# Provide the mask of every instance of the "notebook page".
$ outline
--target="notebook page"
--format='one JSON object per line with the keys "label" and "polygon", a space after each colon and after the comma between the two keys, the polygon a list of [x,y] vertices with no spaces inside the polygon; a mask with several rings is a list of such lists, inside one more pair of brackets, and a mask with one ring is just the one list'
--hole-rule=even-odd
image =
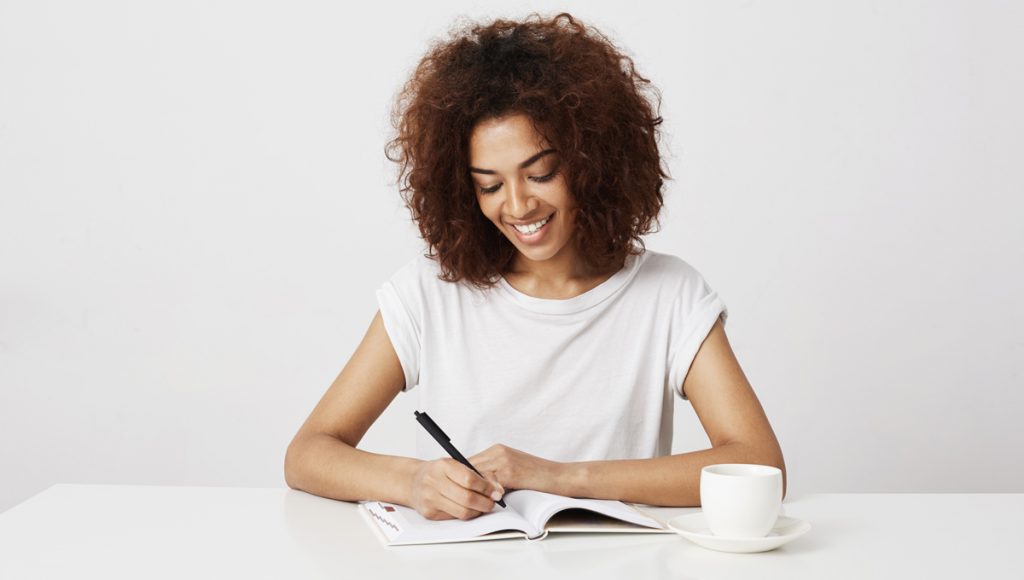
{"label": "notebook page", "polygon": [[505,500],[509,507],[521,514],[525,519],[541,528],[545,525],[552,516],[563,509],[578,508],[590,510],[619,520],[646,527],[664,529],[660,523],[622,502],[617,500],[604,500],[584,498],[572,498],[531,490],[516,490],[505,495]]}
{"label": "notebook page", "polygon": [[528,534],[533,528],[517,512],[496,505],[493,511],[467,521],[453,519],[436,521],[425,518],[414,509],[402,505],[377,501],[362,502],[390,543],[428,543],[465,540],[499,531],[516,530],[518,535]]}
{"label": "notebook page", "polygon": [[675,532],[667,528],[652,528],[629,523],[587,510],[575,508],[557,512],[548,520],[544,528],[549,532],[605,532],[628,533],[648,533],[671,534]]}

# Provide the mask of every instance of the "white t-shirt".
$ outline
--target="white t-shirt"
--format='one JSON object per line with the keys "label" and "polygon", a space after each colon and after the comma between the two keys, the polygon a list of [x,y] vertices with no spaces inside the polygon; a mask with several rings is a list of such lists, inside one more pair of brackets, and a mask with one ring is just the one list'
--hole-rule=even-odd
{"label": "white t-shirt", "polygon": [[[718,318],[727,319],[728,309],[695,268],[676,256],[649,251],[627,258],[623,268],[596,287],[576,297],[564,300],[534,298],[514,288],[504,279],[484,293],[465,283],[439,280],[440,265],[421,255],[409,261],[375,292],[384,324],[405,373],[405,391],[418,386],[420,411],[426,411],[467,458],[497,443],[557,462],[621,459],[645,459],[671,454],[673,395],[685,398],[681,387],[698,349]],[[427,460],[448,457],[442,447],[417,425],[416,458]]]}

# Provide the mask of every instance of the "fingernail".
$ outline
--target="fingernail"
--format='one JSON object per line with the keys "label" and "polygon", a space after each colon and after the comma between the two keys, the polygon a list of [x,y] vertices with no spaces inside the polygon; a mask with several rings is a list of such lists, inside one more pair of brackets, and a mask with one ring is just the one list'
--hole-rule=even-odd
{"label": "fingernail", "polygon": [[496,490],[491,494],[492,501],[493,500],[496,502],[500,500],[501,500],[503,494]]}

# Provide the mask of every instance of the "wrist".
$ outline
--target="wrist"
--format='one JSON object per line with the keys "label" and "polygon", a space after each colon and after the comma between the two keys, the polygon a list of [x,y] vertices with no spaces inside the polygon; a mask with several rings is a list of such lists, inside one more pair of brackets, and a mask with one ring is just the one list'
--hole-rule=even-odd
{"label": "wrist", "polygon": [[401,468],[402,476],[399,480],[402,482],[401,489],[402,501],[398,502],[402,505],[408,506],[412,506],[413,492],[418,469],[424,461],[412,458],[404,458]]}

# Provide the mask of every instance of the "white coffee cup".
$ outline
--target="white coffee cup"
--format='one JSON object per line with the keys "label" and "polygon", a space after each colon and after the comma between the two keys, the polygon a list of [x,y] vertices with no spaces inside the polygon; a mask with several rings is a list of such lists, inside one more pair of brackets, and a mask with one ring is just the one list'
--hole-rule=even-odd
{"label": "white coffee cup", "polygon": [[781,508],[783,488],[781,470],[777,467],[753,464],[719,464],[703,467],[700,478],[700,495],[703,514],[713,535],[732,538],[753,538],[766,536],[775,524]]}

